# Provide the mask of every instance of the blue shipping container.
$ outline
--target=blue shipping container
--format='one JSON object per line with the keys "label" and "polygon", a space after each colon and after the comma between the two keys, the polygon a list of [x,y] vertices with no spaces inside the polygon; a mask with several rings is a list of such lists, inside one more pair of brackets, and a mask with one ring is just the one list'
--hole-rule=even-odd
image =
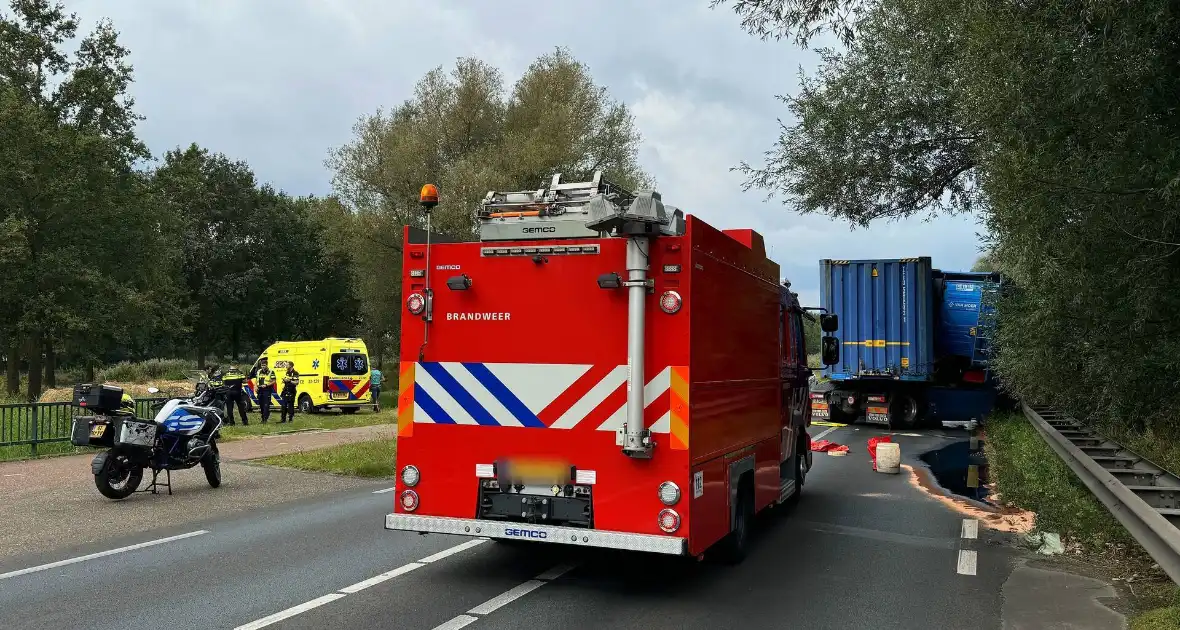
{"label": "blue shipping container", "polygon": [[911,381],[928,381],[933,378],[934,348],[934,302],[931,261],[929,257],[867,260],[820,260],[821,306],[839,317],[839,328],[834,334],[842,343],[840,362],[823,370],[831,380],[883,378]]}
{"label": "blue shipping container", "polygon": [[938,358],[949,357],[960,357],[964,368],[987,368],[991,341],[995,325],[995,304],[999,291],[999,274],[987,272],[944,272],[935,270],[934,274],[936,293],[941,295],[937,314],[935,348]]}

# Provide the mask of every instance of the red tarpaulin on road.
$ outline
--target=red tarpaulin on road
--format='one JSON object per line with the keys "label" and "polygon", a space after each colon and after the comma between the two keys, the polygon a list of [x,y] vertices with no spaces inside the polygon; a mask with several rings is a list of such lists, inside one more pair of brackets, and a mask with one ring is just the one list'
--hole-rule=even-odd
{"label": "red tarpaulin on road", "polygon": [[847,446],[838,444],[826,440],[812,441],[811,450],[814,452],[838,452],[845,453],[849,450]]}
{"label": "red tarpaulin on road", "polygon": [[867,446],[869,452],[872,459],[873,470],[876,470],[876,449],[878,444],[884,442],[892,442],[891,436],[877,436],[869,439]]}

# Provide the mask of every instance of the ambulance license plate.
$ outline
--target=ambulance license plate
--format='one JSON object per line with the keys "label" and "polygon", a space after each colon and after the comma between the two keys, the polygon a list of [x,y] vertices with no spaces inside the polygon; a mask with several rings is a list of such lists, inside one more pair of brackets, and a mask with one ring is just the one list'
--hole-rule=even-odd
{"label": "ambulance license plate", "polygon": [[889,420],[888,407],[868,407],[866,411],[866,421],[870,423],[881,424],[888,424]]}
{"label": "ambulance license plate", "polygon": [[90,438],[101,438],[105,433],[107,426],[106,424],[96,424],[91,427],[90,434]]}
{"label": "ambulance license plate", "polygon": [[330,392],[330,399],[335,400],[346,400],[349,398],[349,394],[346,392]]}

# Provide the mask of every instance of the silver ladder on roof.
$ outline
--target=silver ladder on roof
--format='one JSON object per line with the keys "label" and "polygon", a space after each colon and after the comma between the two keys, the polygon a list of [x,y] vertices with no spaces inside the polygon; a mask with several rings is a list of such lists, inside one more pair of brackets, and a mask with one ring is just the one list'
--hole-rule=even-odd
{"label": "silver ladder on roof", "polygon": [[[563,182],[561,173],[554,174],[547,186],[535,190],[519,191],[489,191],[476,211],[481,241],[531,240],[543,239],[600,238],[609,234],[585,226],[593,217],[590,212],[591,202],[599,198],[625,210],[638,198],[659,193],[649,192],[635,193],[605,179],[601,171],[596,171],[591,180],[582,182]],[[669,222],[660,228],[664,235],[679,235],[684,233],[683,212],[676,208],[668,206]]]}

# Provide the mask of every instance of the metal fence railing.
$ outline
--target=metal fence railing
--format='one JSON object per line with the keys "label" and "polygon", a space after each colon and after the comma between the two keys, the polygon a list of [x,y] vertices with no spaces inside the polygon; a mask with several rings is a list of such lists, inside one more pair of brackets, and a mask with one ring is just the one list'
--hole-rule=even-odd
{"label": "metal fence railing", "polygon": [[[70,402],[43,402],[45,403],[0,404],[0,447],[28,445],[31,455],[36,456],[38,444],[69,441],[73,417],[84,413]],[[168,398],[143,398],[136,400],[136,415],[142,417],[152,417],[150,406]]]}

